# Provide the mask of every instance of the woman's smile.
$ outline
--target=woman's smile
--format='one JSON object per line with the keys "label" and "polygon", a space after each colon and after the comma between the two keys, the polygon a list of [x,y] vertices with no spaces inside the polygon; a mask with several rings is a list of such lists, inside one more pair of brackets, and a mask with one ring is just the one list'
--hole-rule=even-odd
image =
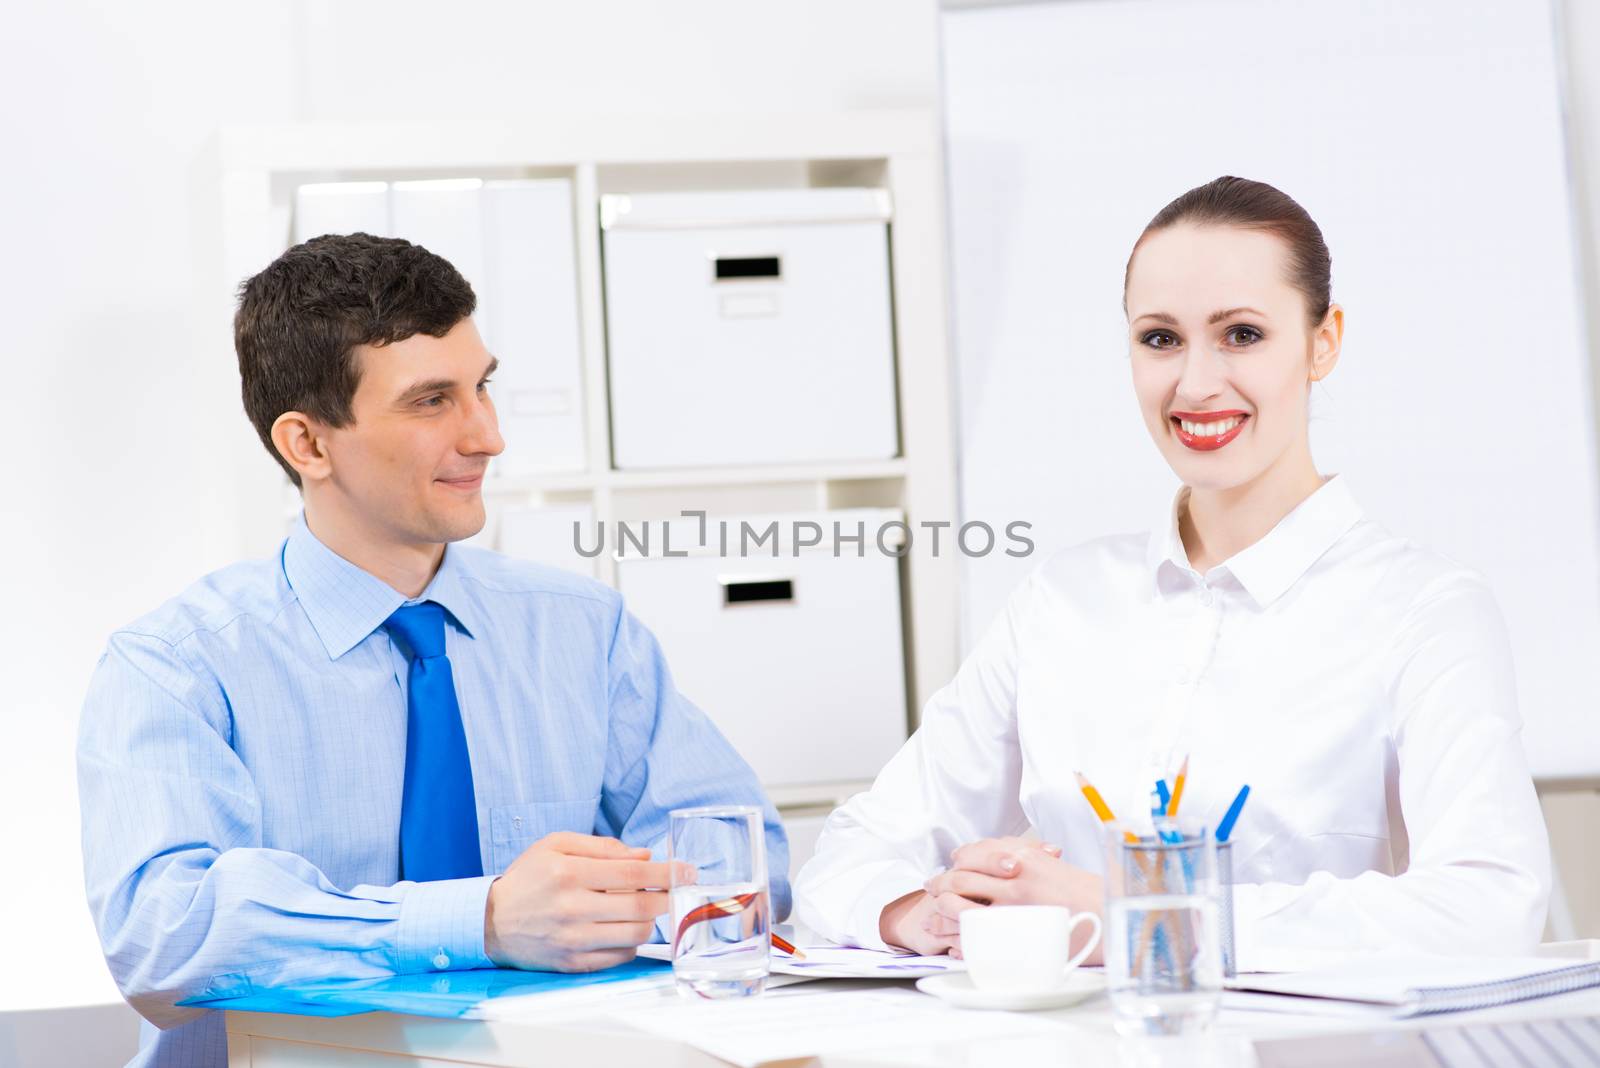
{"label": "woman's smile", "polygon": [[1197,451],[1215,451],[1225,446],[1240,434],[1249,417],[1248,413],[1235,410],[1214,412],[1172,412],[1170,419],[1179,441],[1189,449]]}

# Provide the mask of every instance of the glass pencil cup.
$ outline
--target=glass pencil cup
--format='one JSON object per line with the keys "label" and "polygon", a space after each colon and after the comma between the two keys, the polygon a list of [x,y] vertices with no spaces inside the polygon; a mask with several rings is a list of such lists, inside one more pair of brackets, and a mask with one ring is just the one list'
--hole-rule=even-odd
{"label": "glass pencil cup", "polygon": [[771,908],[762,810],[754,806],[717,806],[674,810],[669,813],[668,861],[687,862],[692,880],[674,862],[670,890],[673,969],[678,992],[685,997],[710,999],[754,996],[764,991],[770,968]]}
{"label": "glass pencil cup", "polygon": [[1125,1035],[1178,1035],[1206,1029],[1215,1017],[1222,988],[1221,905],[1215,844],[1207,832],[1178,832],[1169,841],[1147,836],[1130,843],[1121,824],[1108,824],[1106,844],[1106,929],[1105,960],[1108,991],[1118,1032]]}

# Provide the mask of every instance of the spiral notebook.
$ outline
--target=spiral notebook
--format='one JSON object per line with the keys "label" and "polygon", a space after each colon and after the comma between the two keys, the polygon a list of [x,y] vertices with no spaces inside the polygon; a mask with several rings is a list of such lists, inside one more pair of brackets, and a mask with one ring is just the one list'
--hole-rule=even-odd
{"label": "spiral notebook", "polygon": [[1252,1007],[1248,999],[1229,999],[1227,1007],[1309,1012],[1338,1011],[1340,1006],[1404,1018],[1435,1013],[1472,1010],[1600,986],[1600,961],[1565,962],[1546,957],[1488,958],[1402,957],[1382,956],[1315,971],[1274,974],[1245,974],[1227,982],[1228,990],[1273,996]]}

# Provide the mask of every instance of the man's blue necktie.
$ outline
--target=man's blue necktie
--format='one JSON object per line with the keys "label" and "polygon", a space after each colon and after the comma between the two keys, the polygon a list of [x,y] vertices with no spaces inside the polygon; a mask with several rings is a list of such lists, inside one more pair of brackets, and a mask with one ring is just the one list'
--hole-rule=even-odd
{"label": "man's blue necktie", "polygon": [[449,660],[445,654],[444,611],[437,603],[426,602],[397,609],[382,626],[409,659],[407,737],[400,833],[402,879],[416,881],[431,881],[483,875],[470,760]]}

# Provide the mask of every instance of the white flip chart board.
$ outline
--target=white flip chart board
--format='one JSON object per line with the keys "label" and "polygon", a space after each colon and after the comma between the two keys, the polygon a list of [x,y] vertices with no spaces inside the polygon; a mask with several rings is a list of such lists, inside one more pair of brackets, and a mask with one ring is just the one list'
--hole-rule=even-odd
{"label": "white flip chart board", "polygon": [[1495,590],[1513,636],[1527,749],[1536,776],[1600,778],[1600,519],[1591,374],[1585,347],[1561,115],[1554,20],[1549,6],[1524,0],[1372,0],[1334,4],[1286,1],[1083,0],[949,11],[943,22],[964,520],[1031,520],[1038,549],[1029,560],[995,555],[965,562],[965,630],[969,646],[1030,567],[1050,551],[1108,533],[1145,529],[1177,485],[1140,422],[1130,383],[1121,290],[1125,260],[1144,224],[1175,195],[1225,173],[1269,181],[1300,201],[1321,226],[1333,255],[1333,296],[1347,311],[1344,353],[1336,372],[1313,391],[1312,451],[1323,473],[1343,472],[1371,518],[1482,572]]}

